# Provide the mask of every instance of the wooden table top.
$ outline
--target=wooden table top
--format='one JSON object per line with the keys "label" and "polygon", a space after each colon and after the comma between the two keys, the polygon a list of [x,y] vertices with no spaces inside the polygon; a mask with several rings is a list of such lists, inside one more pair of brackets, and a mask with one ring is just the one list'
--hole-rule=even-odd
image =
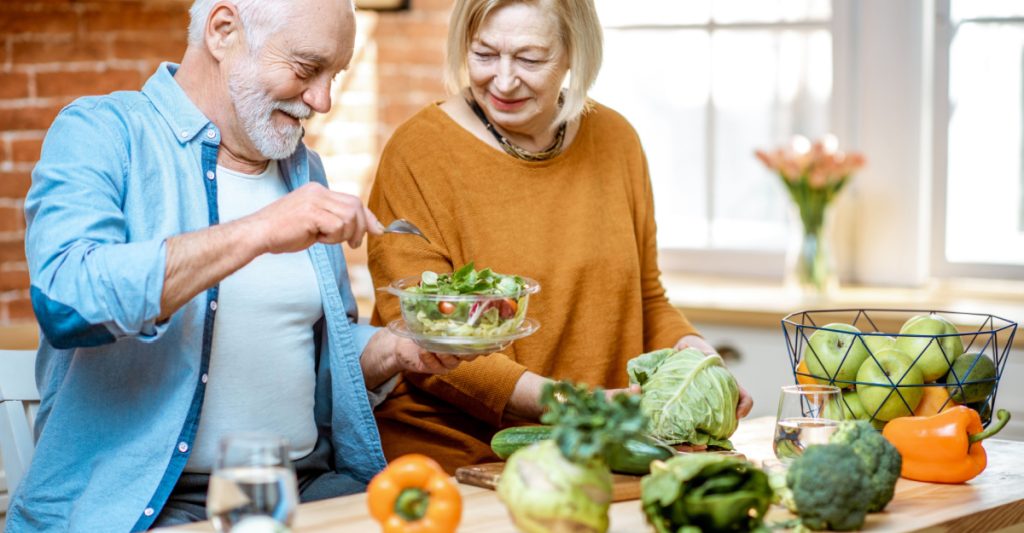
{"label": "wooden table top", "polygon": [[[877,531],[993,531],[1017,525],[1013,530],[1024,530],[1024,442],[990,439],[984,442],[989,457],[988,468],[970,483],[959,485],[929,484],[902,479],[898,481],[895,497],[883,513],[870,514],[864,530]],[[342,531],[371,532],[381,530],[367,512],[365,493],[300,505],[293,528],[294,533],[322,533]],[[465,485],[459,485],[464,501],[460,532],[499,533],[516,531],[504,506],[493,491]],[[732,439],[737,449],[756,463],[773,459],[771,444],[774,420],[771,416],[743,421]],[[610,512],[610,531],[625,533],[652,531],[647,525],[638,500],[613,503]],[[209,532],[214,530],[208,521],[164,530],[168,532]],[[791,518],[790,512],[774,505],[768,516],[769,523]]]}

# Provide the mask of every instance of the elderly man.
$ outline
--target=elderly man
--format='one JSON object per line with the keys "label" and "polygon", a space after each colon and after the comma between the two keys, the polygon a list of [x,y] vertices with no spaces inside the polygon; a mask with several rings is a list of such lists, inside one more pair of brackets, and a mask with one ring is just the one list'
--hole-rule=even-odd
{"label": "elderly man", "polygon": [[301,119],[330,110],[332,79],[350,63],[354,44],[354,12],[347,0],[197,0],[191,9],[190,43],[180,66],[163,63],[142,90],[80,99],[63,110],[48,133],[27,199],[27,249],[33,306],[43,333],[36,376],[41,393],[35,460],[14,496],[7,519],[7,530],[124,531],[205,518],[205,489],[221,436],[240,431],[268,431],[288,438],[304,501],[359,491],[385,464],[371,410],[402,370],[441,374],[458,364],[455,358],[428,353],[384,330],[358,325],[339,242],[358,247],[365,233],[381,233],[380,223],[355,197],[328,191],[321,160],[301,143]]}

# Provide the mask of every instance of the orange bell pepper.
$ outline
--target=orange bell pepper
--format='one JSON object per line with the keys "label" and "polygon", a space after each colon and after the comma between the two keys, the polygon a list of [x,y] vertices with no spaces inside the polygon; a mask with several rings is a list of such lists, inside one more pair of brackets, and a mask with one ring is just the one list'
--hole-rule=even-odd
{"label": "orange bell pepper", "polygon": [[381,525],[384,533],[453,533],[460,522],[462,508],[461,495],[455,484],[444,470],[434,460],[419,454],[409,454],[399,458],[372,479],[367,490],[367,500],[371,516]]}
{"label": "orange bell pepper", "polygon": [[883,430],[883,436],[896,447],[902,457],[901,477],[919,481],[943,483],[962,483],[974,478],[987,467],[987,455],[980,441],[995,434],[1004,427],[1009,419],[1009,413],[1002,409],[997,412],[998,421],[986,430],[982,431],[982,423],[978,412],[965,406],[956,406],[935,415],[926,417],[902,417],[890,420]]}

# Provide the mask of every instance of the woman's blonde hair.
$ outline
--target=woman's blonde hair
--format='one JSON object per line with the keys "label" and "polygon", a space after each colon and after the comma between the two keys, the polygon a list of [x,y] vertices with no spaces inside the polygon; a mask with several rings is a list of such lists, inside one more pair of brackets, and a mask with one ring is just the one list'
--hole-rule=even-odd
{"label": "woman's blonde hair", "polygon": [[497,8],[514,3],[531,3],[555,15],[559,23],[560,39],[569,59],[569,84],[562,107],[555,120],[555,124],[571,121],[579,117],[587,108],[587,94],[597,77],[602,61],[602,32],[593,0],[456,0],[451,16],[448,35],[445,80],[447,88],[453,93],[459,92],[469,83],[467,65],[470,44],[486,17]]}

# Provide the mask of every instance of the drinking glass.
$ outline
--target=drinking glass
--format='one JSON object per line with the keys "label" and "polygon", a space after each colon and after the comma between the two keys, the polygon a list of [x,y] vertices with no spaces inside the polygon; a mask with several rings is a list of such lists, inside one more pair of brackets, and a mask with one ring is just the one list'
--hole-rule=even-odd
{"label": "drinking glass", "polygon": [[834,386],[801,384],[782,387],[779,402],[773,446],[774,453],[781,463],[787,464],[801,454],[806,447],[815,444],[826,444],[844,417],[841,392],[839,388]]}
{"label": "drinking glass", "polygon": [[226,533],[235,528],[242,530],[274,531],[290,527],[299,500],[295,472],[289,458],[289,446],[285,439],[271,434],[255,433],[240,433],[227,436],[221,441],[215,467],[210,479],[207,503],[207,512],[217,532]]}

